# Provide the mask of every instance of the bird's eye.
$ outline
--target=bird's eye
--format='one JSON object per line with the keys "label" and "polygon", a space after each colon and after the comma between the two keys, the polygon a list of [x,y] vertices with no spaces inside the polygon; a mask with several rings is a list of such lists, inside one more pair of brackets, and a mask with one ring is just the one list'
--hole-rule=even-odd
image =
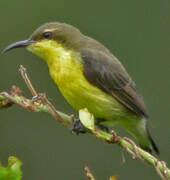
{"label": "bird's eye", "polygon": [[42,37],[46,38],[50,38],[52,36],[52,32],[48,31],[43,33],[42,32]]}

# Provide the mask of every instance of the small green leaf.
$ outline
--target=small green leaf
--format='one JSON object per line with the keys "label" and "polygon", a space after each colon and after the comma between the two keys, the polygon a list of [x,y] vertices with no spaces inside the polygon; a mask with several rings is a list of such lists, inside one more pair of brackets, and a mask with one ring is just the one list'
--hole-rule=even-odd
{"label": "small green leaf", "polygon": [[89,112],[87,108],[86,108],[79,110],[79,117],[81,122],[86,128],[91,130],[94,131],[94,116]]}
{"label": "small green leaf", "polygon": [[20,160],[17,158],[13,156],[10,156],[8,159],[8,166],[6,167],[2,167],[4,166],[0,165],[0,180],[21,180],[22,176],[22,172],[21,172],[20,168],[22,164]]}

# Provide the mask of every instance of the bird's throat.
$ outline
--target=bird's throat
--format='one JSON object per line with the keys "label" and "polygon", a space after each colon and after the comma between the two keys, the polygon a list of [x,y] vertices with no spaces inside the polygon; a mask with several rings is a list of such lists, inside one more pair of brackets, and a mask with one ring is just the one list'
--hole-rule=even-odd
{"label": "bird's throat", "polygon": [[39,41],[28,46],[27,49],[38,56],[45,60],[48,65],[51,76],[59,87],[60,86],[64,83],[64,84],[68,82],[66,81],[72,81],[76,78],[81,76],[79,75],[82,74],[82,66],[80,54],[72,49],[68,49],[64,47],[61,43],[57,43],[56,41],[52,40],[42,40],[44,41]]}

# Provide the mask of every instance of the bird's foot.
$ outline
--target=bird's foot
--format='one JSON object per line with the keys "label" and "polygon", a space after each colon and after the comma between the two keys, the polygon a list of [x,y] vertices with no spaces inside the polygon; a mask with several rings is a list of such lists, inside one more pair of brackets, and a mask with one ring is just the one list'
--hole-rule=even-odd
{"label": "bird's foot", "polygon": [[102,124],[96,124],[100,129],[104,131],[109,133],[109,128],[106,126]]}
{"label": "bird's foot", "polygon": [[106,132],[109,132],[109,128],[106,126],[100,123],[104,122],[104,120],[102,119],[96,118],[95,120],[95,124],[102,130]]}
{"label": "bird's foot", "polygon": [[77,135],[81,133],[82,134],[86,133],[87,131],[87,130],[83,124],[82,124],[80,120],[75,120],[72,125],[71,131],[76,133]]}

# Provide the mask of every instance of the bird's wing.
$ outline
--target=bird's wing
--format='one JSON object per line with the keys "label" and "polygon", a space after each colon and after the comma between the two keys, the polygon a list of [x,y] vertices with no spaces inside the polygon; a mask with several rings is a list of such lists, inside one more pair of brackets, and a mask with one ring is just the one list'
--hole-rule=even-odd
{"label": "bird's wing", "polygon": [[83,64],[83,71],[84,75],[88,81],[116,99],[122,104],[132,111],[142,116],[147,117],[147,113],[146,108],[141,96],[140,95],[137,91],[135,83],[133,82],[128,74],[124,68],[117,59],[112,55],[107,54],[109,53],[104,53],[100,51],[96,50],[88,49],[84,49],[81,51],[81,55]]}

